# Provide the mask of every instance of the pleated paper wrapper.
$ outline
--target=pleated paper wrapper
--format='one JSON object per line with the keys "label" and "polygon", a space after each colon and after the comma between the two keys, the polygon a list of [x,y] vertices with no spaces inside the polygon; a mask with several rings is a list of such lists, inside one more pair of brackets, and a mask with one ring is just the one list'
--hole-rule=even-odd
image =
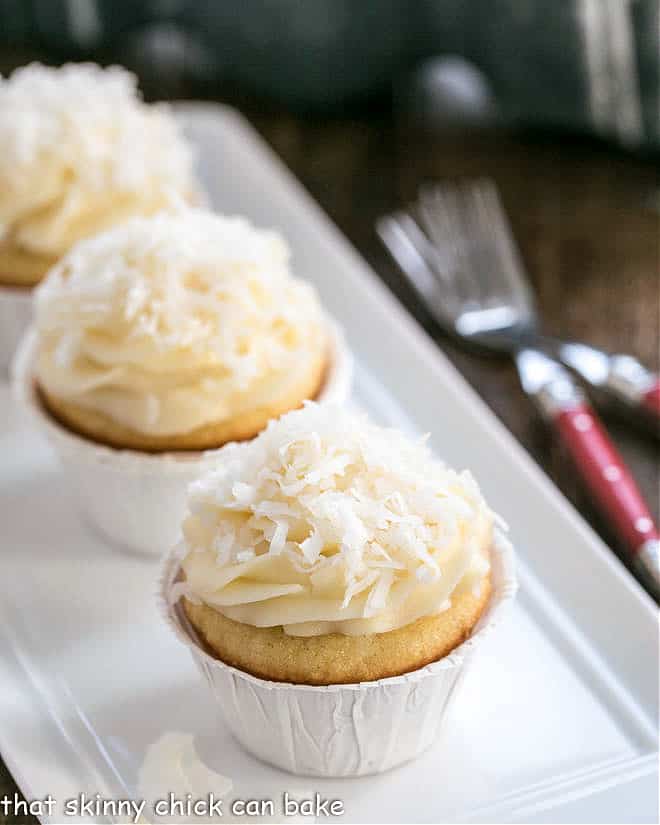
{"label": "pleated paper wrapper", "polygon": [[[23,338],[12,367],[14,392],[19,402],[25,405],[35,422],[57,452],[67,478],[79,502],[83,518],[101,535],[122,548],[145,554],[163,555],[177,542],[184,513],[188,485],[221,460],[221,450],[153,454],[107,447],[77,435],[61,425],[45,410],[38,396],[34,378],[34,366],[37,344],[36,333],[31,328]],[[340,327],[333,321],[329,321],[330,356],[328,373],[317,401],[324,403],[344,403],[349,397],[352,374],[352,359]]]}
{"label": "pleated paper wrapper", "polygon": [[180,560],[174,553],[166,558],[159,586],[159,609],[178,639],[187,647],[213,693],[225,722],[237,740],[251,753],[262,760],[294,774],[323,777],[351,777],[380,773],[419,756],[435,742],[451,709],[453,699],[468,668],[483,641],[501,620],[517,590],[513,547],[503,535],[497,532],[492,553],[492,594],[487,607],[470,638],[444,658],[413,672],[372,682],[346,685],[312,686],[273,682],[258,678],[228,665],[211,656],[200,642],[179,604],[173,604],[170,595],[174,584],[180,577]]}

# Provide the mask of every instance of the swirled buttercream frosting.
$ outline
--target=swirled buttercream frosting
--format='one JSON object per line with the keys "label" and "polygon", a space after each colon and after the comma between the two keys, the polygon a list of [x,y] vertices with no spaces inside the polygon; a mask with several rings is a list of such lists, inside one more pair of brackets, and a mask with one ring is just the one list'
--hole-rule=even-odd
{"label": "swirled buttercream frosting", "polygon": [[144,104],[137,90],[135,76],[120,67],[101,68],[93,64],[68,64],[58,69],[31,63],[0,79],[0,246],[4,250],[58,258],[77,240],[102,230],[133,214],[150,214],[165,207],[173,197],[188,199],[195,193],[191,153],[167,106]]}
{"label": "swirled buttercream frosting", "polygon": [[291,385],[316,353],[324,351],[326,334],[320,305],[313,287],[290,274],[288,246],[276,232],[257,229],[240,217],[226,217],[202,210],[181,206],[178,211],[133,219],[96,237],[79,242],[49,274],[36,292],[35,313],[38,344],[36,367],[38,383],[48,395],[100,413],[133,431],[155,435],[183,434],[267,404]]}
{"label": "swirled buttercream frosting", "polygon": [[252,442],[223,447],[217,469],[191,486],[180,551],[185,579],[172,596],[200,600],[232,620],[259,627],[282,626],[288,635],[307,636],[335,633],[355,635],[390,631],[450,607],[452,595],[464,587],[478,588],[488,570],[494,517],[469,472],[458,473],[436,460],[423,441],[413,441],[396,431],[378,427],[364,417],[339,408],[309,403],[301,410],[294,411],[273,422]]}

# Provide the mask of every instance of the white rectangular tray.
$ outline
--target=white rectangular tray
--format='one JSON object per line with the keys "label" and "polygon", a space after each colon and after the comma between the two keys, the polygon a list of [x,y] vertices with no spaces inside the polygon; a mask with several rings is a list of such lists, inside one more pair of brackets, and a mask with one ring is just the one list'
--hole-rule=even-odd
{"label": "white rectangular tray", "polygon": [[137,792],[137,773],[148,746],[167,730],[190,731],[211,766],[259,795],[304,787],[343,799],[349,822],[531,821],[576,822],[658,821],[657,765],[658,631],[655,607],[642,590],[413,321],[246,122],[234,111],[217,106],[185,105],[179,111],[199,153],[200,171],[217,210],[246,214],[258,224],[280,228],[292,243],[296,271],[316,284],[327,307],[343,324],[357,361],[356,400],[381,420],[419,433],[429,431],[433,448],[453,465],[472,468],[494,508],[509,522],[520,556],[521,594],[508,620],[489,641],[464,686],[440,740],[422,759],[386,775],[355,780],[306,780],[280,773],[245,754],[223,728],[188,655],[160,621],[153,602],[157,564],[108,547],[81,523],[50,452],[21,419],[5,388],[0,389],[0,752],[26,795],[36,799],[50,793],[60,801],[87,789],[118,799]]}

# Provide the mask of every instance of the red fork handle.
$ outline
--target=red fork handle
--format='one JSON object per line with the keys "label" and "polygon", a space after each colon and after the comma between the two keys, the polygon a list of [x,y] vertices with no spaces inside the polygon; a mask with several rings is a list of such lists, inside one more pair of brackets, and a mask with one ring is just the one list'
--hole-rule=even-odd
{"label": "red fork handle", "polygon": [[626,405],[630,411],[638,414],[638,421],[650,429],[656,437],[660,438],[660,375],[650,371],[634,357],[627,355],[620,354],[609,357],[609,371],[604,385],[604,389]]}
{"label": "red fork handle", "polygon": [[641,399],[641,403],[645,410],[656,418],[658,423],[660,424],[660,377],[655,377],[654,383],[651,388],[644,392]]}
{"label": "red fork handle", "polygon": [[630,553],[636,557],[648,542],[660,540],[660,533],[646,504],[633,478],[619,453],[592,409],[587,403],[581,402],[556,412],[553,421],[561,440],[570,454],[591,495]]}

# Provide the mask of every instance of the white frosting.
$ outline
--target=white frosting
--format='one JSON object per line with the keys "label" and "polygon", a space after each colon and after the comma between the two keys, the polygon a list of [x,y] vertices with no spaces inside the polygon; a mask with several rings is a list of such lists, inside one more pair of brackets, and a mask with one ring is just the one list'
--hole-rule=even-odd
{"label": "white frosting", "polygon": [[338,407],[308,403],[303,410],[291,412],[269,426],[252,442],[229,445],[221,450],[218,468],[189,488],[189,514],[183,523],[182,564],[187,581],[174,593],[203,601],[233,620],[261,627],[282,626],[291,635],[315,635],[337,631],[348,635],[388,631],[447,608],[456,588],[478,587],[488,569],[487,552],[491,545],[493,516],[469,472],[457,473],[434,459],[424,442],[412,442],[398,432],[377,427],[364,418]]}
{"label": "white frosting", "polygon": [[[148,823],[214,823],[287,823],[316,822],[314,816],[287,813],[285,820],[279,807],[282,794],[281,783],[265,780],[263,775],[252,781],[243,769],[233,779],[210,768],[198,752],[194,738],[191,734],[175,731],[167,731],[148,747],[138,775],[138,800],[133,801],[134,806],[142,804],[142,814],[138,820],[141,825]],[[273,814],[257,815],[253,812],[240,814],[245,808],[234,808],[233,801],[264,800],[273,800]],[[315,798],[310,790],[293,790],[289,787],[287,791],[289,798],[298,801]],[[222,800],[222,816],[211,816],[209,812],[210,793],[214,801]],[[170,793],[179,804],[170,807]],[[199,806],[187,815],[196,801]],[[217,747],[210,751],[217,758]]]}
{"label": "white frosting", "polygon": [[321,308],[312,286],[290,275],[287,245],[277,233],[255,229],[243,218],[221,216],[183,206],[176,212],[134,219],[99,236],[80,242],[49,274],[36,293],[35,315],[39,341],[37,372],[39,382],[51,395],[106,414],[113,420],[136,431],[160,435],[189,432],[208,423],[218,422],[276,399],[308,368],[309,359],[323,354],[326,344]]}
{"label": "white frosting", "polygon": [[103,69],[93,64],[71,64],[55,69],[33,63],[0,80],[0,237],[33,254],[57,257],[65,253],[76,240],[102,230],[133,214],[149,214],[166,206],[173,198],[190,199],[194,191],[191,153],[167,107],[143,104],[136,87],[136,77],[120,67]]}
{"label": "white frosting", "polygon": [[[145,801],[145,811],[139,822],[162,822],[181,823],[181,815],[174,810],[168,815],[155,815],[155,805],[160,800],[169,800],[172,793],[177,800],[208,800],[208,794],[212,792],[215,800],[224,799],[223,806],[229,806],[234,785],[231,779],[210,769],[199,757],[192,734],[174,731],[167,731],[148,747],[139,771],[138,792],[141,799]],[[189,820],[195,822],[218,822],[218,818],[200,815]]]}

